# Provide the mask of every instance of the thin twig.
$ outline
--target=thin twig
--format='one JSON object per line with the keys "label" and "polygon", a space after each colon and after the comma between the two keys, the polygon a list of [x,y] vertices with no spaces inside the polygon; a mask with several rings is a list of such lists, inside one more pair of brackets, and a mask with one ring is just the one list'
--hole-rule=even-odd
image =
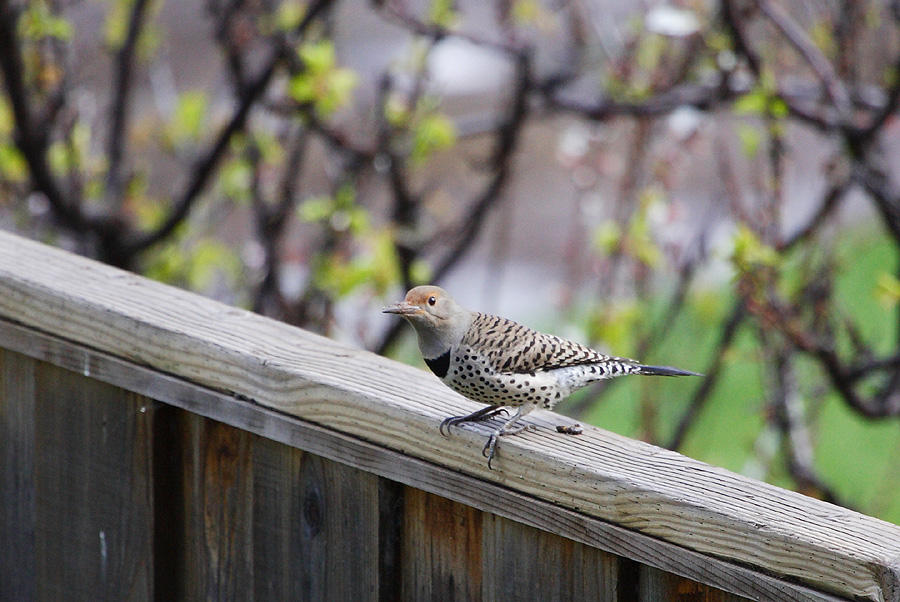
{"label": "thin twig", "polygon": [[[465,217],[461,219],[453,229],[456,234],[455,240],[434,269],[433,282],[440,282],[452,268],[458,264],[473,245],[486,222],[486,215],[498,202],[510,174],[515,149],[528,112],[528,98],[532,83],[531,72],[531,62],[528,53],[522,53],[517,57],[514,89],[509,113],[504,121],[498,126],[496,143],[489,163],[493,169],[491,179],[479,196],[470,206]],[[383,354],[394,344],[401,331],[401,321],[395,321],[383,336],[375,348],[376,353]]]}
{"label": "thin twig", "polygon": [[107,140],[107,155],[108,167],[105,194],[106,206],[112,211],[121,204],[123,183],[122,170],[123,157],[128,136],[129,103],[133,87],[135,72],[135,54],[147,6],[149,0],[135,0],[132,8],[126,37],[117,54],[113,85],[113,98],[110,108],[110,128]]}
{"label": "thin twig", "polygon": [[830,62],[809,38],[804,31],[781,6],[768,0],[757,0],[760,9],[796,49],[807,62],[822,82],[833,103],[835,109],[845,123],[849,126],[852,113],[850,97],[845,86],[838,76]]}
{"label": "thin twig", "polygon": [[58,223],[69,231],[82,232],[89,228],[89,222],[76,203],[66,195],[53,174],[47,159],[48,137],[50,129],[46,123],[39,124],[32,115],[32,104],[24,79],[25,69],[20,50],[20,41],[17,30],[20,10],[12,0],[0,0],[0,68],[3,74],[4,88],[9,99],[15,123],[15,142],[27,162],[34,189],[41,192],[46,198]]}
{"label": "thin twig", "polygon": [[740,327],[747,315],[745,304],[742,300],[736,303],[729,316],[720,329],[719,341],[713,351],[711,360],[704,372],[705,376],[698,387],[681,417],[671,438],[664,446],[669,449],[678,450],[682,446],[687,435],[702,410],[719,379],[725,365],[726,356]]}

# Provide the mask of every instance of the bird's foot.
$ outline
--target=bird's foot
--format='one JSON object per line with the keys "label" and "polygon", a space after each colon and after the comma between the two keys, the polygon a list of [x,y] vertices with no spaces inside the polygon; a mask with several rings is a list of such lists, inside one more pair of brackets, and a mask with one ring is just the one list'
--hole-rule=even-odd
{"label": "bird's foot", "polygon": [[493,470],[492,465],[492,461],[494,457],[498,440],[502,436],[516,435],[524,431],[532,431],[536,430],[536,425],[524,425],[514,428],[498,429],[491,434],[482,451],[482,455],[488,459],[488,465],[489,469]]}
{"label": "bird's foot", "polygon": [[[467,422],[480,422],[485,421],[499,414],[504,414],[508,412],[505,407],[499,407],[489,406],[468,415],[454,416],[448,418],[442,421],[439,427],[439,431],[445,436],[449,436],[449,431],[450,427]],[[446,427],[446,434],[444,431]]]}

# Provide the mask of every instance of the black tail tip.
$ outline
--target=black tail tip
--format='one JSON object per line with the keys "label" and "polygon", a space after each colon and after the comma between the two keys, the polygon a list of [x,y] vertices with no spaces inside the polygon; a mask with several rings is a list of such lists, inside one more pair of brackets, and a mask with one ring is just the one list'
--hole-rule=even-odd
{"label": "black tail tip", "polygon": [[702,374],[698,373],[665,366],[653,366],[639,365],[640,369],[639,374],[643,375],[662,376],[705,376]]}

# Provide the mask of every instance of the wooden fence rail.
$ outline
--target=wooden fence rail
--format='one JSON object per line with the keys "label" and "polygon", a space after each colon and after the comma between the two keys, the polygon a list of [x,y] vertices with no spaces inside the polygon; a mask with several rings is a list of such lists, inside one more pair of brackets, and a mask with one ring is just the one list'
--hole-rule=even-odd
{"label": "wooden fence rail", "polygon": [[528,416],[539,431],[502,441],[491,472],[479,452],[486,436],[483,427],[463,428],[444,438],[436,428],[443,417],[476,409],[427,373],[243,311],[8,234],[0,233],[0,601],[93,600],[643,600],[863,600],[900,602],[900,527],[593,428],[578,437],[560,437],[552,427],[567,419],[539,411]]}

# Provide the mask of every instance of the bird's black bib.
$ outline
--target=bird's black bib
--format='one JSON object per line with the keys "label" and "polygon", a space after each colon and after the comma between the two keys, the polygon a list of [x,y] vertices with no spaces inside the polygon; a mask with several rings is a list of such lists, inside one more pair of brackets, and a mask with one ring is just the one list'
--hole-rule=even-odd
{"label": "bird's black bib", "polygon": [[425,358],[425,362],[434,374],[438,377],[442,379],[447,375],[450,363],[450,349],[446,353],[436,358],[429,359]]}

